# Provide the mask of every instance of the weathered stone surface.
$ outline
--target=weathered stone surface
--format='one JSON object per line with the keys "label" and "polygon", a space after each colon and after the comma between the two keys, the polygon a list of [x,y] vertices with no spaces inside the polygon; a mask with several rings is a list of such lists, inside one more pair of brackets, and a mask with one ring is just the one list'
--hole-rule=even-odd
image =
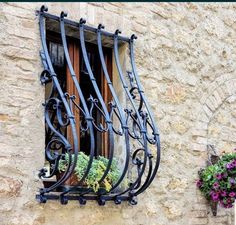
{"label": "weathered stone surface", "polygon": [[[44,102],[44,88],[40,85],[39,78],[42,68],[39,53],[41,47],[38,23],[35,10],[40,8],[41,3],[0,3],[0,97],[0,195],[1,199],[0,212],[0,225],[58,225],[63,224],[80,225],[126,225],[167,225],[219,224],[234,225],[233,211],[219,208],[218,217],[213,217],[205,199],[195,186],[198,170],[205,165],[207,157],[206,147],[208,143],[215,144],[220,153],[224,151],[229,152],[236,146],[235,138],[236,134],[236,56],[235,52],[236,26],[236,5],[232,3],[220,4],[172,3],[47,3],[50,13],[59,14],[62,10],[66,10],[70,19],[79,21],[80,17],[86,18],[88,23],[93,26],[103,23],[108,31],[114,32],[119,27],[124,35],[138,34],[138,39],[135,43],[136,62],[140,78],[160,129],[162,153],[161,164],[158,175],[148,190],[139,197],[139,204],[134,207],[124,203],[118,206],[108,202],[105,207],[99,207],[95,202],[89,202],[84,208],[74,202],[62,207],[58,202],[49,202],[45,205],[39,205],[34,199],[36,191],[42,186],[35,173],[44,163],[44,123],[42,102]],[[129,61],[125,59],[124,67],[130,68]],[[114,81],[119,84],[119,78]]]}
{"label": "weathered stone surface", "polygon": [[180,208],[181,204],[184,204],[178,201],[171,199],[173,200],[169,200],[165,201],[163,207],[164,205],[164,210],[166,217],[170,219],[171,220],[177,220],[181,218],[183,214],[183,212]]}
{"label": "weathered stone surface", "polygon": [[21,193],[20,192],[22,186],[22,182],[16,179],[10,178],[11,177],[0,176],[0,195],[1,197],[6,196],[10,197],[17,196]]}

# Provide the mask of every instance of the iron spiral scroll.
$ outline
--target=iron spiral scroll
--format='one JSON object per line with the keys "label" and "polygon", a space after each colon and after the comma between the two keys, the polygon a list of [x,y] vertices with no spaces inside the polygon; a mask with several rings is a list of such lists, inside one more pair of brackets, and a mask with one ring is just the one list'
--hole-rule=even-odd
{"label": "iron spiral scroll", "polygon": [[[44,168],[40,170],[39,177],[43,180],[52,178],[57,176],[59,172],[58,166],[60,160],[67,156],[69,162],[65,171],[62,175],[53,182],[38,191],[36,198],[40,203],[45,203],[49,200],[60,200],[61,204],[67,204],[68,200],[77,200],[82,205],[86,204],[86,200],[96,200],[99,205],[103,205],[108,201],[114,201],[116,205],[126,200],[133,205],[137,204],[137,196],[146,190],[156,176],[160,161],[160,144],[159,133],[139,79],[134,59],[134,41],[137,37],[133,35],[129,38],[121,36],[121,32],[117,29],[113,34],[104,30],[104,26],[100,23],[96,29],[86,25],[86,21],[82,19],[78,22],[76,22],[66,19],[67,14],[62,11],[59,17],[48,13],[47,7],[43,6],[38,12],[39,18],[40,33],[42,45],[41,57],[44,69],[41,75],[41,83],[44,85],[51,83],[51,90],[48,98],[43,105],[45,109],[45,117],[46,137],[45,158],[49,165],[49,172]],[[99,182],[103,182],[111,169],[114,156],[117,152],[115,140],[120,138],[124,141],[121,156],[123,164],[120,170],[119,177],[112,186],[109,191],[103,189],[96,192],[90,188],[81,187],[88,175],[95,159],[95,141],[96,137],[95,133],[106,133],[108,138],[108,147],[107,166]],[[72,95],[66,92],[61,85],[53,67],[46,41],[45,19],[56,20],[59,24],[62,44],[69,75],[73,81],[76,90],[76,94]],[[79,33],[78,42],[79,43],[89,79],[94,89],[94,96],[90,95],[90,99],[85,99],[70,58],[68,47],[65,25],[68,25],[78,29]],[[86,48],[85,32],[93,31],[96,36],[96,40],[102,71],[113,100],[109,103],[109,109],[106,105],[99,89],[88,59]],[[89,135],[89,159],[83,174],[79,181],[76,185],[65,185],[65,182],[73,176],[78,156],[80,151],[78,141],[79,143],[78,131],[76,127],[79,122],[80,133]],[[115,65],[122,88],[126,97],[126,102],[120,102],[119,97],[111,79],[105,61],[102,39],[104,37],[110,38],[113,42],[113,48]],[[129,57],[131,70],[124,74],[119,57],[119,43],[126,42],[129,47]],[[104,123],[97,124],[93,116],[94,109],[103,119]],[[64,130],[71,128],[72,140],[66,136]],[[76,121],[75,110],[80,112],[80,121]],[[126,187],[121,188],[121,185],[124,180],[128,181]]]}

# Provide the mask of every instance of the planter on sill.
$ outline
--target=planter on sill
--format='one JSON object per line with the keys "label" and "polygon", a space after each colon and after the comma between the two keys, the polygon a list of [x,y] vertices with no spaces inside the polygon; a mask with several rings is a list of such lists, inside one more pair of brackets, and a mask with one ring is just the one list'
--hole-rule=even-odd
{"label": "planter on sill", "polygon": [[[63,185],[65,189],[75,188],[75,190],[80,190],[80,192],[85,193],[94,193],[96,192],[93,189],[86,184],[86,182],[84,182],[78,186],[79,182],[79,180],[76,174],[74,172],[63,184]],[[103,186],[99,187],[97,192],[96,193],[97,194],[103,194],[107,193],[107,191]],[[57,176],[57,180],[58,180],[65,174],[63,173],[58,173]],[[77,186],[79,187],[76,187]]]}
{"label": "planter on sill", "polygon": [[[76,174],[72,174],[63,184],[63,185],[74,186],[78,185],[79,181],[77,176]],[[57,180],[61,180],[60,179],[64,174],[63,172],[61,173],[58,172],[57,176],[56,174]],[[80,185],[82,186],[86,186],[85,183],[84,185]]]}

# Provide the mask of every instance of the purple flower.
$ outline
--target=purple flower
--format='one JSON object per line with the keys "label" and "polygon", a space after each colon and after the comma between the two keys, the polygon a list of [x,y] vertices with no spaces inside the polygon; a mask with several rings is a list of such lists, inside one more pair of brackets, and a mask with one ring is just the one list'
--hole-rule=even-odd
{"label": "purple flower", "polygon": [[223,206],[226,208],[232,208],[233,206],[233,204],[231,203],[229,203]]}
{"label": "purple flower", "polygon": [[203,181],[199,180],[196,182],[196,185],[199,189],[202,185],[202,182]]}
{"label": "purple flower", "polygon": [[228,204],[226,208],[232,208],[233,206],[233,204],[231,203],[229,204]]}
{"label": "purple flower", "polygon": [[225,207],[225,203],[224,200],[220,200],[220,205],[223,207]]}
{"label": "purple flower", "polygon": [[225,198],[224,200],[220,200],[220,205],[225,208],[229,208],[233,207],[233,203],[232,205],[233,202],[229,199],[226,200]]}
{"label": "purple flower", "polygon": [[230,184],[235,184],[235,179],[234,178],[230,178]]}
{"label": "purple flower", "polygon": [[227,169],[231,170],[233,167],[231,164],[232,163],[227,163],[226,166]]}
{"label": "purple flower", "polygon": [[224,197],[227,195],[226,191],[221,191],[221,196]]}
{"label": "purple flower", "polygon": [[219,187],[219,183],[217,182],[216,181],[213,185],[214,189],[217,189]]}
{"label": "purple flower", "polygon": [[228,174],[227,176],[227,173],[223,173],[223,178],[227,178]]}
{"label": "purple flower", "polygon": [[213,201],[218,201],[219,199],[219,194],[216,192],[215,192],[211,194],[211,197]]}
{"label": "purple flower", "polygon": [[231,165],[234,167],[236,167],[236,161],[235,159],[232,163],[231,161]]}
{"label": "purple flower", "polygon": [[222,178],[222,174],[216,174],[216,178],[219,180],[223,179]]}
{"label": "purple flower", "polygon": [[229,195],[229,197],[235,197],[236,195],[236,193],[234,192],[230,192]]}

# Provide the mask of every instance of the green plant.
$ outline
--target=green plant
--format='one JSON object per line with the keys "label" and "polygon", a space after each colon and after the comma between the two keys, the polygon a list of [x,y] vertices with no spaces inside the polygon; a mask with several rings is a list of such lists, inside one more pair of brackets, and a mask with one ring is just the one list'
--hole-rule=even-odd
{"label": "green plant", "polygon": [[232,208],[235,201],[236,195],[236,153],[227,153],[220,157],[220,158],[216,164],[208,166],[204,169],[200,170],[199,175],[199,179],[197,182],[197,186],[208,200],[211,200],[215,202],[220,202],[221,206],[227,208]]}
{"label": "green plant", "polygon": [[[101,188],[105,188],[106,191],[109,191],[112,187],[118,180],[120,176],[120,169],[118,168],[118,164],[117,160],[113,158],[111,167],[107,175],[104,180],[100,184],[99,181],[102,177],[107,167],[109,160],[103,156],[99,156],[96,160],[94,157],[93,162],[88,175],[87,176],[85,180],[85,184],[90,188],[92,188],[94,192],[96,192]],[[78,181],[83,177],[85,171],[86,171],[89,160],[89,156],[88,156],[82,152],[79,152],[77,159],[77,163],[74,172],[77,177]],[[60,159],[59,162],[58,169],[60,173],[65,172],[66,168],[68,167],[69,159],[69,154],[65,154],[65,158],[64,159]],[[72,155],[72,163],[74,160],[74,155]]]}

